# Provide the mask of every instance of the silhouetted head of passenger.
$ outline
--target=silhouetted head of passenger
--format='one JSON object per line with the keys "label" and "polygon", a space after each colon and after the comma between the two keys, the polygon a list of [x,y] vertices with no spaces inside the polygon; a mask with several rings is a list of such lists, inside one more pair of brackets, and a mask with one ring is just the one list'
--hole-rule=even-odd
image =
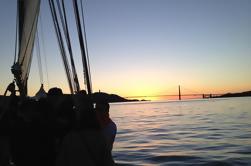
{"label": "silhouetted head of passenger", "polygon": [[75,113],[73,109],[73,102],[70,96],[64,96],[60,98],[59,97],[57,105],[55,109],[56,117],[58,125],[59,125],[64,128],[65,127],[69,129],[71,129],[73,126],[75,119]]}
{"label": "silhouetted head of passenger", "polygon": [[86,90],[81,90],[76,94],[83,95],[87,95],[87,94]]}
{"label": "silhouetted head of passenger", "polygon": [[107,126],[110,122],[111,121],[109,113],[109,109],[110,107],[108,102],[102,101],[101,103],[100,101],[96,103],[96,107],[95,108],[96,112],[96,116],[101,127],[103,128]]}
{"label": "silhouetted head of passenger", "polygon": [[56,87],[49,89],[48,94],[48,96],[58,96],[63,95],[63,93],[61,89]]}
{"label": "silhouetted head of passenger", "polygon": [[97,113],[102,113],[106,114],[109,113],[110,106],[108,102],[103,101],[101,102],[97,102],[96,105],[96,109]]}
{"label": "silhouetted head of passenger", "polygon": [[15,96],[16,94],[15,85],[14,81],[8,85],[7,90],[11,92],[11,96]]}
{"label": "silhouetted head of passenger", "polygon": [[93,104],[89,96],[77,96],[78,99],[74,101],[79,103],[75,103],[76,105],[76,110],[78,113],[78,120],[77,127],[78,129],[89,130],[96,130],[100,129],[100,126],[95,114]]}

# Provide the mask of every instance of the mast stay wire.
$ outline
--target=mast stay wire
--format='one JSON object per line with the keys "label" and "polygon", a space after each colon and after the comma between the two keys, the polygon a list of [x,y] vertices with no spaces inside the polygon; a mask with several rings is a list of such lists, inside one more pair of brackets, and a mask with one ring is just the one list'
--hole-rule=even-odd
{"label": "mast stay wire", "polygon": [[65,50],[60,29],[58,22],[57,17],[55,6],[53,0],[48,0],[49,2],[51,12],[54,25],[55,29],[54,27],[57,36],[58,42],[60,49],[61,54],[65,69],[66,73],[69,86],[71,94],[73,94],[73,91],[72,78],[68,63],[67,58],[65,54]]}
{"label": "mast stay wire", "polygon": [[38,67],[39,71],[40,83],[43,84],[44,82],[43,75],[43,71],[41,57],[40,44],[39,40],[38,29],[36,33],[37,40],[36,44],[37,56]]}
{"label": "mast stay wire", "polygon": [[78,1],[76,0],[72,0],[75,16],[76,23],[78,35],[80,47],[82,58],[83,70],[84,78],[86,82],[87,91],[89,95],[92,94],[92,89],[90,83],[90,79],[89,75],[90,75],[88,68],[86,53],[84,41],[83,36],[81,24],[79,10],[78,5]]}
{"label": "mast stay wire", "polygon": [[[57,0],[57,5],[60,17],[61,21],[60,19],[63,29],[65,38],[69,53],[71,66],[73,79],[74,87],[76,92],[79,92],[80,90],[80,88],[77,74],[73,57],[73,52],[72,50],[70,38],[68,26],[66,13],[65,9],[64,0],[60,1],[62,2],[62,9],[59,1],[60,0]],[[63,13],[62,11],[63,8]]]}
{"label": "mast stay wire", "polygon": [[[82,25],[84,33],[85,50],[86,50],[87,63],[89,72],[91,71],[90,68],[89,54],[88,49],[87,38],[85,24],[85,19],[83,9],[83,0],[81,0],[81,4],[80,2],[81,6],[81,10],[82,20]],[[90,86],[92,86],[92,82],[91,75],[90,73],[89,76]]]}
{"label": "mast stay wire", "polygon": [[19,36],[18,35],[19,18],[18,15],[19,11],[19,8],[17,4],[17,6],[16,21],[16,30],[15,34],[16,32],[15,36],[16,34],[15,39],[15,50],[14,59],[13,66],[16,62],[17,52],[17,41]]}
{"label": "mast stay wire", "polygon": [[44,58],[45,70],[47,82],[47,89],[49,89],[50,85],[49,77],[48,72],[47,58],[47,54],[45,48],[44,36],[43,27],[43,23],[41,13],[39,16],[39,23],[41,38],[40,37],[42,44],[41,42],[42,47],[42,51],[44,56],[43,56]]}
{"label": "mast stay wire", "polygon": [[[57,6],[59,17],[60,20],[57,22],[61,22],[62,28],[64,33],[63,33],[66,39],[66,30],[65,25],[63,22],[64,19],[62,13],[60,5],[58,0],[55,1],[58,3],[54,4]],[[76,89],[75,84],[73,84],[73,93],[75,90]],[[71,78],[72,84],[74,82],[73,78]],[[65,58],[68,59],[66,55],[66,51],[65,54]],[[62,38],[61,37],[62,43],[63,44],[64,43]],[[68,41],[66,40],[67,45],[68,47]],[[61,27],[59,25],[58,23],[58,27]],[[58,17],[57,15],[56,17]],[[61,35],[61,32],[60,33]]]}

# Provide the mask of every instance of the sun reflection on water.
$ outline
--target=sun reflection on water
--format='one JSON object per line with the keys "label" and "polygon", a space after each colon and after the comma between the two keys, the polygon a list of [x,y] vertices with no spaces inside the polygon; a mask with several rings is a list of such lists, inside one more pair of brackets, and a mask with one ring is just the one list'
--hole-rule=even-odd
{"label": "sun reflection on water", "polygon": [[111,104],[111,117],[117,124],[118,128],[118,132],[114,146],[114,155],[115,159],[118,163],[122,163],[135,165],[168,164],[174,163],[181,165],[189,163],[192,165],[198,163],[205,164],[212,161],[217,160],[224,162],[230,158],[232,163],[236,162],[249,163],[251,160],[250,154],[251,150],[250,142],[251,138],[251,111],[251,98],[241,98],[239,99],[221,99],[199,100],[190,100],[166,102],[147,102],[125,103]]}

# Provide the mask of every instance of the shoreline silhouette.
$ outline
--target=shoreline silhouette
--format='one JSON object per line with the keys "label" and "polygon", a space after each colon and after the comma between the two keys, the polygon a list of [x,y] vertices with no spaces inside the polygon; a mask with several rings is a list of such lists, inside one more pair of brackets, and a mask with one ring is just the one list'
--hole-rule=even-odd
{"label": "shoreline silhouette", "polygon": [[215,98],[222,98],[237,97],[250,97],[251,95],[251,91],[243,91],[245,92],[231,93],[232,92],[228,93],[218,96],[212,97]]}

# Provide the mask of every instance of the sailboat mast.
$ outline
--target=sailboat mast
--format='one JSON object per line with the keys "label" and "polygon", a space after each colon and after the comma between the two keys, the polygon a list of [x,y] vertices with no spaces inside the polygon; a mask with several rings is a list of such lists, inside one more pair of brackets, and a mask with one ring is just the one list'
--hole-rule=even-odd
{"label": "sailboat mast", "polygon": [[81,26],[80,17],[78,6],[78,4],[77,0],[73,0],[73,5],[75,14],[76,24],[77,27],[79,40],[82,57],[82,60],[84,72],[84,78],[86,79],[87,89],[87,93],[89,94],[93,93],[92,92],[90,77],[90,73],[88,65],[86,52],[85,48],[85,44],[84,43],[82,30]]}

